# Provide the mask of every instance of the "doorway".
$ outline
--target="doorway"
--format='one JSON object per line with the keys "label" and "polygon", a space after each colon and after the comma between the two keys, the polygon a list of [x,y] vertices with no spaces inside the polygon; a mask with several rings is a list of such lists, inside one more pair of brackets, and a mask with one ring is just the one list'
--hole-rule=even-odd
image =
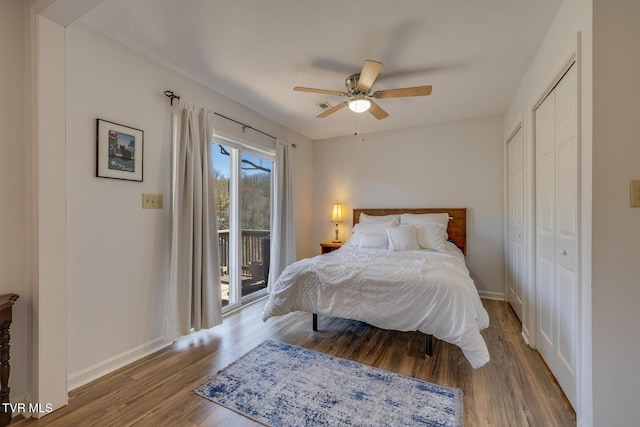
{"label": "doorway", "polygon": [[216,198],[215,212],[218,229],[218,238],[221,274],[221,286],[223,313],[266,295],[270,256],[270,242],[274,155],[215,137],[212,149]]}

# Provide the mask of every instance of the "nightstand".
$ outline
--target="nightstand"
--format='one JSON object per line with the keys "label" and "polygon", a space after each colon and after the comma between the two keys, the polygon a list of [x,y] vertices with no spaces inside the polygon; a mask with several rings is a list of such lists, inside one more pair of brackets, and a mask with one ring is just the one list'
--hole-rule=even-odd
{"label": "nightstand", "polygon": [[320,243],[321,249],[321,254],[325,254],[337,249],[341,247],[342,246],[344,242],[334,242],[328,241],[330,242],[324,242]]}

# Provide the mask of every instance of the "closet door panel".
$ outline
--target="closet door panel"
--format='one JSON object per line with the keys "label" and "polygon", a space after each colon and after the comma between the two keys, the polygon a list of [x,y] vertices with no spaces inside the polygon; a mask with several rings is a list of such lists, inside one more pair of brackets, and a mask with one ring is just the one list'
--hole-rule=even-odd
{"label": "closet door panel", "polygon": [[555,90],[556,112],[557,178],[557,198],[558,202],[557,211],[557,246],[559,253],[558,261],[561,266],[575,272],[577,268],[577,213],[578,207],[577,190],[578,186],[577,179],[578,175],[577,164],[578,155],[577,148],[577,102],[575,68],[574,66],[558,84]]}
{"label": "closet door panel", "polygon": [[577,181],[576,148],[574,143],[568,143],[558,148],[557,197],[557,240],[556,245],[558,249],[558,263],[565,268],[575,271],[577,262],[577,193],[576,195]]}
{"label": "closet door panel", "polygon": [[537,224],[539,237],[543,239],[540,243],[540,255],[553,258],[553,248],[556,230],[555,217],[555,201],[554,192],[549,190],[555,187],[554,171],[555,165],[555,159],[552,153],[538,159],[538,176],[536,180],[537,191],[536,206]]}
{"label": "closet door panel", "polygon": [[555,352],[555,226],[555,120],[554,112],[555,104],[553,93],[543,101],[536,111],[536,257],[536,295],[538,326],[538,348],[544,359]]}
{"label": "closet door panel", "polygon": [[536,140],[535,141],[537,158],[547,155],[555,151],[555,103],[554,94],[552,93],[544,100],[536,110],[535,115],[536,124],[535,131]]}
{"label": "closet door panel", "polygon": [[512,264],[512,276],[510,279],[511,283],[510,296],[510,303],[520,320],[522,321],[524,301],[523,300],[523,274],[524,266],[523,247],[521,243],[516,241],[510,243],[510,261]]}
{"label": "closet door panel", "polygon": [[524,230],[524,182],[523,133],[522,128],[518,130],[508,142],[507,147],[507,222],[508,226],[507,233],[508,244],[507,263],[507,299],[518,317],[522,322],[524,314],[524,270],[525,266],[523,238]]}
{"label": "closet door panel", "polygon": [[567,379],[570,383],[571,377],[575,375],[576,357],[576,342],[575,337],[576,323],[577,283],[575,271],[559,266],[557,276],[557,297],[558,301],[557,314],[557,354],[565,369],[569,374]]}
{"label": "closet door panel", "polygon": [[545,359],[547,359],[546,355],[554,351],[555,339],[555,265],[552,259],[539,257],[536,270],[538,282],[537,295],[539,334],[539,338],[543,338],[538,343],[538,349]]}
{"label": "closet door panel", "polygon": [[578,210],[578,160],[579,156],[576,71],[573,65],[536,111],[536,276],[536,287],[538,323],[538,349],[572,404],[576,401],[577,320],[579,268],[578,237],[579,233]]}
{"label": "closet door panel", "polygon": [[577,357],[576,353],[578,336],[577,330],[578,266],[578,140],[577,88],[576,67],[574,66],[566,74],[556,87],[556,146],[557,170],[556,174],[557,208],[557,238],[556,242],[557,258],[557,271],[556,275],[557,285],[557,366],[554,373],[569,400],[574,403],[576,399],[576,378],[575,374]]}

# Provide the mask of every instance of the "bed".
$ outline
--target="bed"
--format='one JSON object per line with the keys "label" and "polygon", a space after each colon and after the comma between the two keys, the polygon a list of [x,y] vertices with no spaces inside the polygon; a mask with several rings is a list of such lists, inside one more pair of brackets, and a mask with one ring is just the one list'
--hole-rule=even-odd
{"label": "bed", "polygon": [[296,311],[314,313],[314,330],[317,324],[317,314],[361,321],[382,329],[404,331],[417,331],[458,346],[473,368],[478,368],[489,362],[489,353],[480,331],[489,326],[489,320],[464,261],[466,250],[466,209],[353,209],[353,236],[339,249],[326,254],[297,261],[286,268],[271,287],[269,298],[263,312],[263,320]]}

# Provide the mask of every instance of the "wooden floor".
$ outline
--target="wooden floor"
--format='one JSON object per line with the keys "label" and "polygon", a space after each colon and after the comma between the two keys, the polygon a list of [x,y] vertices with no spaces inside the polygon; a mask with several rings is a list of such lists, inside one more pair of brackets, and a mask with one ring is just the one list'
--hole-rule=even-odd
{"label": "wooden floor", "polygon": [[507,303],[491,300],[482,300],[490,315],[491,326],[483,332],[492,360],[483,368],[473,370],[457,347],[435,339],[434,357],[424,358],[424,335],[380,330],[359,322],[319,317],[319,332],[312,332],[310,313],[297,313],[263,322],[260,318],[264,302],[258,302],[226,317],[223,325],[180,341],[176,344],[71,392],[68,406],[37,420],[14,419],[11,426],[254,426],[258,424],[194,394],[191,390],[213,374],[267,339],[277,340],[370,365],[445,386],[462,388],[464,395],[464,412],[465,426],[572,426],[576,424],[575,413],[538,353],[525,345],[520,335],[520,324]]}

